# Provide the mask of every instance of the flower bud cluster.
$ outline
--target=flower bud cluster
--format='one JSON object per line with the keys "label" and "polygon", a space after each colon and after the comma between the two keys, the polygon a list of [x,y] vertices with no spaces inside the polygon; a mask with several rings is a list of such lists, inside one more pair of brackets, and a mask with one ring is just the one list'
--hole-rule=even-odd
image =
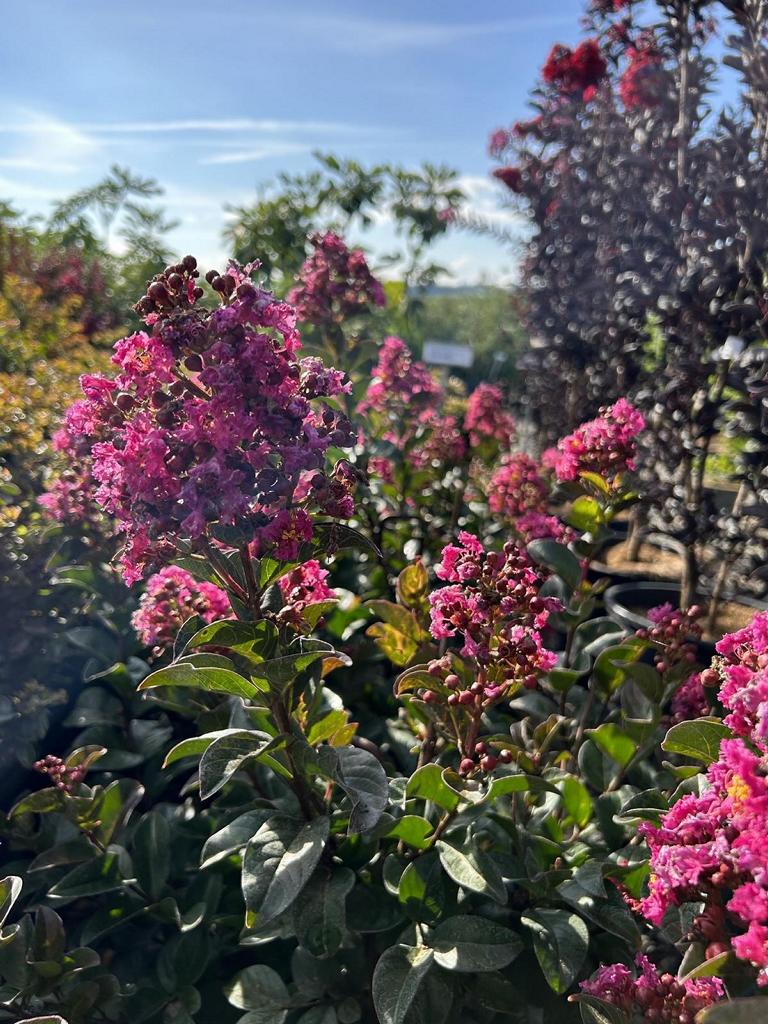
{"label": "flower bud cluster", "polygon": [[46,775],[50,778],[52,786],[63,793],[71,794],[75,792],[85,776],[87,771],[87,765],[79,765],[69,766],[60,758],[54,755],[47,755],[33,763],[34,770]]}
{"label": "flower bud cluster", "polygon": [[701,639],[702,629],[697,621],[704,613],[704,609],[697,605],[684,610],[675,609],[669,602],[649,610],[647,615],[653,625],[638,630],[636,635],[640,638],[651,641],[657,650],[655,657],[655,667],[659,673],[665,674],[681,665],[693,665],[696,660],[696,642]]}

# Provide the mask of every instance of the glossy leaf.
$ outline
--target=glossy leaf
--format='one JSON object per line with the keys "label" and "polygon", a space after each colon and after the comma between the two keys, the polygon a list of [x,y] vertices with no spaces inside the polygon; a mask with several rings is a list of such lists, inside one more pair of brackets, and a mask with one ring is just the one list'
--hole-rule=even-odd
{"label": "glossy leaf", "polygon": [[248,927],[263,927],[289,907],[298,896],[311,877],[322,854],[329,832],[329,820],[323,817],[307,822],[278,813],[266,821],[247,845],[243,859],[242,876],[242,888],[247,910]]}
{"label": "glossy leaf", "polygon": [[569,988],[580,970],[586,956],[589,940],[588,930],[583,920],[576,914],[560,909],[534,909],[521,918],[521,923],[532,932],[535,953],[548,984],[555,993],[562,994]]}
{"label": "glossy leaf", "polygon": [[495,971],[507,966],[522,950],[523,944],[519,937],[508,928],[484,918],[460,915],[448,919],[437,927],[429,938],[429,945],[434,951],[436,964],[447,970],[471,973]]}
{"label": "glossy leaf", "polygon": [[702,718],[697,720],[681,722],[670,729],[661,745],[663,750],[699,761],[706,765],[711,764],[718,759],[721,741],[728,738],[733,734],[718,718]]}
{"label": "glossy leaf", "polygon": [[409,1010],[416,999],[417,993],[433,963],[434,953],[425,947],[414,947],[403,945],[395,945],[386,950],[378,960],[373,977],[373,1001],[380,1024],[404,1024]]}

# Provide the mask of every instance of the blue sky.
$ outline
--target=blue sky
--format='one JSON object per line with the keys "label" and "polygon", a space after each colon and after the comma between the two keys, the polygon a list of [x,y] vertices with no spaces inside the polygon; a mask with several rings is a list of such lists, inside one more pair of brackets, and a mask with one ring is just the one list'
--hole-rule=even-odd
{"label": "blue sky", "polygon": [[[299,171],[309,167],[315,148],[354,157],[364,163],[388,160],[414,166],[425,160],[448,163],[460,172],[474,209],[515,229],[519,222],[504,206],[501,186],[490,180],[486,142],[489,130],[520,118],[537,71],[553,42],[578,40],[582,0],[488,0],[475,6],[454,0],[312,3],[307,0],[159,3],[154,0],[26,0],[4,9],[0,58],[0,197],[30,212],[47,212],[51,201],[99,178],[114,161],[161,182],[168,212],[182,222],[170,241],[179,252],[194,251],[207,263],[221,260],[224,205],[246,202],[281,169]],[[456,282],[509,278],[515,258],[493,242],[457,234],[441,243],[435,256],[453,270]],[[392,249],[392,230],[385,217],[365,240],[375,252]]]}

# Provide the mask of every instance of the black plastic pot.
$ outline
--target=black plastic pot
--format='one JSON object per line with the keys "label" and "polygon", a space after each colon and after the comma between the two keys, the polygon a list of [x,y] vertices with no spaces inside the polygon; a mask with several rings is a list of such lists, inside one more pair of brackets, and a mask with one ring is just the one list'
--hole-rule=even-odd
{"label": "black plastic pot", "polygon": [[[678,608],[680,600],[681,587],[674,583],[643,581],[615,584],[606,590],[604,600],[608,614],[627,629],[633,631],[651,626],[651,621],[638,609],[647,610],[668,602]],[[766,602],[743,596],[723,598],[758,611],[765,611],[768,607]],[[706,663],[715,655],[715,644],[707,640],[698,640],[699,658]],[[707,604],[708,598],[705,594],[699,598],[700,603]]]}
{"label": "black plastic pot", "polygon": [[[598,558],[592,561],[590,569],[590,576],[593,583],[597,578],[606,577],[613,580],[617,583],[637,581],[644,582],[653,580],[652,567],[644,564],[636,570],[618,570],[608,565],[606,561],[601,561],[608,549],[626,538],[620,538],[616,542],[612,540],[600,554]],[[643,537],[641,542],[668,551],[672,551],[684,556],[684,546],[676,539],[660,534],[652,533]],[[659,580],[660,585],[669,581]]]}

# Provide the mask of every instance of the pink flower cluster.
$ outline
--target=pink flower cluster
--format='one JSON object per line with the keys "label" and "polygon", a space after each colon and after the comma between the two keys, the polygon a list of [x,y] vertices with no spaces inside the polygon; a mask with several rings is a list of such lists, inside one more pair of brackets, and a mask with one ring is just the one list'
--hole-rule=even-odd
{"label": "pink flower cluster", "polygon": [[98,481],[97,502],[116,519],[126,538],[121,562],[128,583],[174,557],[180,538],[203,544],[220,527],[235,526],[256,555],[269,550],[279,558],[294,558],[302,542],[312,537],[311,511],[339,514],[338,505],[325,508],[326,497],[335,492],[325,467],[328,448],[350,446],[354,439],[349,421],[329,404],[314,405],[315,400],[349,391],[342,373],[313,358],[297,359],[296,310],[250,283],[250,269],[231,263],[226,274],[209,273],[208,278],[223,304],[212,311],[197,306],[203,290],[196,286],[196,260],[187,258],[158,277],[137,306],[150,328],[123,339],[115,345],[116,377],[86,376],[81,379],[85,397],[69,409],[65,425],[70,438],[86,439],[91,448],[93,477]]}
{"label": "pink flower cluster", "polygon": [[426,436],[413,447],[408,454],[411,464],[418,469],[426,468],[437,465],[442,466],[455,464],[463,460],[467,452],[467,440],[458,419],[451,414],[443,415],[436,412],[423,420],[423,427],[427,431]]}
{"label": "pink flower cluster", "polygon": [[715,647],[722,658],[720,673],[723,679],[719,694],[719,701],[730,711],[724,722],[735,734],[748,740],[764,753],[768,754],[768,612],[761,612],[756,615],[748,626],[738,632],[724,636]]}
{"label": "pink flower cluster", "polygon": [[606,75],[607,65],[596,39],[586,39],[574,49],[561,44],[556,44],[550,53],[542,70],[542,76],[547,83],[555,85],[562,96],[583,96],[587,100]]}
{"label": "pink flower cluster", "polygon": [[540,539],[550,539],[562,544],[567,544],[576,538],[576,533],[556,516],[535,510],[530,510],[518,516],[514,522],[514,528],[524,544]]}
{"label": "pink flower cluster", "polygon": [[500,388],[488,383],[480,383],[469,396],[465,417],[464,428],[468,435],[473,448],[488,440],[496,442],[504,449],[508,448],[514,436],[516,427],[514,418],[504,407],[504,397]]}
{"label": "pink flower cluster", "polygon": [[394,425],[402,429],[402,418],[406,412],[411,420],[432,413],[442,399],[444,393],[426,365],[416,360],[405,342],[399,338],[390,336],[385,338],[380,348],[377,363],[373,370],[373,378],[357,411],[364,414],[374,412],[386,417]]}
{"label": "pink flower cluster", "polygon": [[176,566],[166,566],[147,580],[145,592],[141,596],[137,610],[133,613],[131,622],[142,644],[163,651],[171,647],[182,625],[188,618],[197,615],[206,623],[233,617],[228,597],[225,591],[206,581],[197,581],[186,571]]}
{"label": "pink flower cluster", "polygon": [[525,453],[505,454],[491,478],[488,500],[490,509],[496,514],[512,521],[530,510],[543,511],[549,492],[549,488],[540,473],[538,463]]}
{"label": "pink flower cluster", "polygon": [[723,984],[718,978],[704,978],[682,981],[668,973],[662,974],[644,954],[637,954],[635,962],[638,969],[637,977],[624,964],[603,965],[589,981],[580,983],[582,992],[612,1004],[629,1016],[632,1021],[653,1021],[659,1024],[694,1024],[697,1013],[726,996]]}
{"label": "pink flower cluster", "polygon": [[702,637],[702,630],[697,621],[705,612],[700,606],[695,605],[685,610],[676,609],[669,602],[648,610],[647,615],[652,624],[649,628],[637,630],[637,636],[642,639],[650,640],[656,649],[654,662],[658,673],[665,674],[680,666],[692,666],[696,659],[696,641]]}
{"label": "pink flower cluster", "polygon": [[71,524],[78,523],[96,524],[101,518],[101,510],[96,500],[97,483],[93,477],[90,464],[90,446],[88,440],[81,436],[72,436],[65,426],[53,435],[53,448],[65,455],[67,462],[66,468],[47,486],[46,491],[37,500],[50,517],[58,522]]}
{"label": "pink flower cluster", "polygon": [[539,630],[546,625],[550,613],[563,608],[559,601],[539,596],[543,580],[533,568],[524,551],[509,541],[501,552],[487,551],[477,537],[462,531],[458,545],[446,545],[435,573],[448,584],[430,595],[432,637],[439,640],[459,636],[463,658],[450,651],[427,665],[430,682],[417,688],[417,695],[425,702],[442,732],[456,744],[460,757],[459,772],[466,776],[478,770],[492,772],[500,760],[507,764],[514,758],[508,748],[494,752],[478,737],[484,711],[510,696],[521,686],[534,689],[540,675],[556,665],[556,656],[544,648]]}
{"label": "pink flower cluster", "polygon": [[323,568],[318,561],[313,559],[298,566],[279,580],[279,587],[286,605],[282,617],[299,628],[304,611],[309,605],[331,600],[336,600],[337,596],[335,592],[327,583],[329,571]]}
{"label": "pink flower cluster", "polygon": [[555,448],[544,452],[543,463],[553,469],[558,479],[563,481],[576,480],[581,473],[588,472],[596,473],[611,481],[624,472],[635,469],[636,437],[645,428],[645,421],[641,413],[623,397],[613,405],[602,410],[596,419],[583,423],[571,434],[561,439]]}
{"label": "pink flower cluster", "polygon": [[298,284],[287,294],[287,301],[295,306],[299,319],[316,325],[327,324],[340,325],[349,318],[366,312],[373,306],[383,307],[386,303],[384,291],[372,274],[362,251],[358,249],[350,250],[342,238],[331,232],[314,235],[309,239],[314,251],[302,266],[297,277]]}
{"label": "pink flower cluster", "polygon": [[768,661],[768,613],[760,613],[747,628],[723,638],[717,646],[723,661],[701,675],[704,682],[719,674],[724,680],[718,699],[732,711],[726,720],[737,738],[722,740],[718,759],[707,771],[708,788],[700,795],[690,794],[679,799],[663,817],[658,827],[646,822],[639,827],[649,846],[651,875],[648,895],[640,904],[641,911],[653,924],[660,924],[668,908],[703,900],[705,908],[693,923],[693,936],[706,944],[708,956],[731,949],[737,957],[756,967],[758,984],[768,986],[768,846],[764,840],[768,831],[768,750],[764,728],[766,705],[765,672]]}
{"label": "pink flower cluster", "polygon": [[555,663],[554,655],[542,648],[538,630],[545,626],[550,613],[561,609],[560,602],[553,598],[542,598],[539,593],[543,581],[523,550],[512,542],[506,543],[502,552],[487,551],[475,536],[461,531],[458,545],[448,545],[443,549],[441,561],[436,567],[436,575],[448,585],[430,594],[432,636],[439,639],[461,635],[463,654],[473,658],[493,677],[494,683],[505,685],[510,680],[532,676],[535,683],[535,673],[549,670]]}

